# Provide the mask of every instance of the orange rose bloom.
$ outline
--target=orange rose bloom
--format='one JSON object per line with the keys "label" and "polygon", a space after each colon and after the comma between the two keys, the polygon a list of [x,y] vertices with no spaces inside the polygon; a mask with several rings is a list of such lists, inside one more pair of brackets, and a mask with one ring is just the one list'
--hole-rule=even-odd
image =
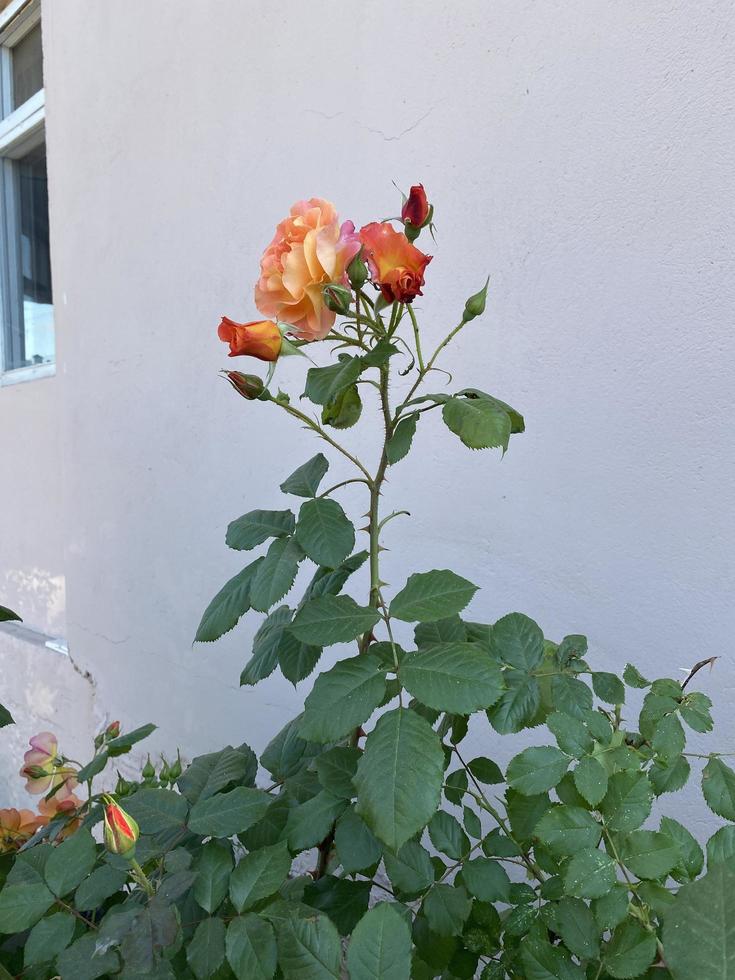
{"label": "orange rose bloom", "polygon": [[[71,818],[82,805],[82,801],[72,793],[67,798],[59,800],[57,794],[48,800],[41,800],[38,805],[38,811],[43,815],[39,818],[42,826],[51,820],[64,817]],[[64,839],[76,831],[81,825],[81,816],[74,819],[70,819],[58,835],[58,839]]]}
{"label": "orange rose bloom", "polygon": [[282,335],[273,320],[255,321],[243,324],[237,323],[226,317],[222,317],[218,330],[219,339],[230,344],[230,357],[241,355],[250,355],[264,361],[272,362],[277,360],[282,346]]}
{"label": "orange rose bloom", "polygon": [[262,314],[292,325],[294,334],[300,339],[310,341],[323,339],[329,332],[337,315],[325,307],[322,294],[322,285],[335,281],[347,285],[346,269],[360,247],[352,221],[340,224],[334,207],[330,202],[317,198],[293,204],[289,216],[278,224],[275,235],[261,259],[261,275],[255,287],[255,304]]}
{"label": "orange rose bloom", "polygon": [[46,818],[38,815],[29,810],[19,810],[12,808],[0,809],[0,854],[16,850],[32,837],[38,828],[47,822]]}
{"label": "orange rose bloom", "polygon": [[424,254],[409,242],[405,234],[398,232],[387,222],[373,222],[363,227],[358,235],[364,247],[364,256],[370,270],[372,282],[379,286],[383,296],[387,302],[410,302],[418,295],[422,295],[421,288],[424,283],[424,270],[433,257]]}

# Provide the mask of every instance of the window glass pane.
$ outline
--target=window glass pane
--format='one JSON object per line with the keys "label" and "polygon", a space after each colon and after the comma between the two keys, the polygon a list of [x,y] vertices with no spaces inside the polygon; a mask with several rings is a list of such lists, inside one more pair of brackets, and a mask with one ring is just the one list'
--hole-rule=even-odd
{"label": "window glass pane", "polygon": [[13,363],[6,365],[14,368],[54,362],[54,340],[49,239],[48,193],[45,143],[41,145],[16,162],[17,213],[16,260],[21,286],[20,334],[11,345]]}
{"label": "window glass pane", "polygon": [[42,45],[41,32],[41,25],[37,24],[12,50],[12,67],[13,83],[12,87],[13,99],[13,109],[17,108],[43,87]]}

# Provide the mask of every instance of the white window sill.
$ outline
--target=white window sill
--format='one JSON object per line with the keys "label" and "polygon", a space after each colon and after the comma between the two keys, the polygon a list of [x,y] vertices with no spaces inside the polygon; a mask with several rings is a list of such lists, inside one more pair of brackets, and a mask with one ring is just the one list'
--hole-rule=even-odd
{"label": "white window sill", "polygon": [[54,376],[56,375],[56,363],[46,363],[12,370],[0,374],[0,387],[3,387]]}

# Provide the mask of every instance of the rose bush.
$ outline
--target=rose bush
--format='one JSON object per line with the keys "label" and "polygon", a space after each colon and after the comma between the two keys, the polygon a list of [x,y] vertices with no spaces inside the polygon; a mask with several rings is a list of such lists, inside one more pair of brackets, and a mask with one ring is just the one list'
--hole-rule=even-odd
{"label": "rose bush", "polygon": [[[286,503],[250,511],[230,522],[225,543],[239,554],[262,550],[218,591],[203,614],[195,640],[212,644],[252,610],[263,615],[239,681],[249,687],[278,670],[295,685],[316,672],[325,648],[355,644],[316,676],[301,713],[277,733],[258,760],[245,743],[199,756],[189,764],[147,761],[136,781],[108,776],[115,759],[152,732],[152,724],[125,734],[115,722],[96,737],[92,758],[83,766],[66,758],[50,732],[34,738],[22,770],[30,789],[43,791],[48,812],[0,810],[0,978],[94,980],[98,977],[269,980],[430,980],[612,980],[735,980],[735,774],[719,754],[687,750],[688,734],[712,731],[711,700],[692,686],[713,657],[694,664],[685,677],[650,680],[629,663],[620,676],[597,668],[584,635],[549,639],[532,619],[516,611],[483,623],[475,583],[452,569],[419,569],[394,589],[383,581],[380,559],[402,511],[383,513],[383,489],[389,469],[406,463],[416,431],[438,418],[466,448],[506,450],[525,427],[522,415],[498,396],[473,387],[423,391],[446,345],[486,309],[488,283],[468,298],[456,325],[432,343],[411,305],[422,289],[430,257],[411,244],[434,216],[420,184],[403,204],[403,231],[386,222],[369,222],[355,240],[352,223],[339,224],[333,206],[318,199],[296,204],[265,253],[255,299],[267,322],[219,325],[231,354],[269,361],[268,376],[224,371],[248,411],[283,411],[323,442],[323,449],[280,482]],[[321,337],[337,356],[306,371],[307,410],[270,384],[280,358]],[[674,794],[686,784],[696,767],[705,802],[724,822],[703,846],[681,821]],[[341,436],[362,417],[364,396],[376,407],[383,433],[378,459],[370,466]],[[367,523],[358,530],[337,498],[348,485],[363,491]],[[503,771],[494,758],[499,740],[529,729],[533,734]],[[309,569],[303,594],[290,599],[301,569]],[[343,467],[330,481],[328,455]]]}

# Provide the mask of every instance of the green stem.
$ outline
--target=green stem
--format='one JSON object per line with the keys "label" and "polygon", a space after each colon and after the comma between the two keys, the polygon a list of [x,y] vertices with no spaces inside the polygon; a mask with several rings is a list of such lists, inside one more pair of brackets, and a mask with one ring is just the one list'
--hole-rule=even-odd
{"label": "green stem", "polygon": [[426,369],[424,364],[421,347],[419,329],[417,319],[415,313],[411,304],[408,304],[408,310],[410,318],[412,322],[416,351],[420,374],[424,374]]}
{"label": "green stem", "polygon": [[143,888],[148,896],[151,897],[155,894],[155,889],[138,862],[133,858],[129,859],[131,867],[131,874],[134,878]]}
{"label": "green stem", "polygon": [[276,404],[280,405],[286,412],[306,424],[308,428],[315,432],[329,444],[349,460],[362,472],[369,486],[374,481],[370,473],[360,461],[344,447],[335,440],[313,419],[293,406],[277,401]]}

